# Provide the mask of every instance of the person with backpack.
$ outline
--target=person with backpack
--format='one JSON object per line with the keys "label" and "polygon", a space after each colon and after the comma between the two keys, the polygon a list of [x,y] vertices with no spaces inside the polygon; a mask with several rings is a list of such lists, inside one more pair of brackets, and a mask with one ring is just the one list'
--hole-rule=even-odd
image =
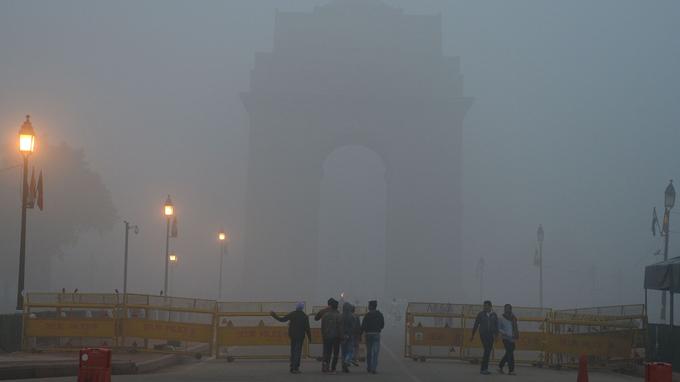
{"label": "person with backpack", "polygon": [[515,367],[514,353],[515,347],[515,342],[519,337],[518,325],[516,316],[512,313],[512,304],[506,304],[504,307],[504,312],[499,319],[499,330],[505,350],[505,353],[499,364],[499,373],[504,374],[504,370],[503,369],[506,363],[508,364],[508,375],[515,375],[514,371]]}
{"label": "person with backpack", "polygon": [[271,316],[279,322],[289,322],[288,332],[290,340],[290,373],[295,374],[299,374],[301,357],[305,335],[306,335],[310,344],[312,340],[308,315],[304,311],[304,303],[298,301],[295,311],[289,313],[283,317],[278,316],[274,311],[270,312]]}
{"label": "person with backpack", "polygon": [[321,329],[323,340],[323,353],[322,372],[327,373],[335,373],[337,365],[342,334],[342,328],[341,315],[338,309],[338,301],[334,299],[330,299],[328,308],[324,309],[322,315],[316,314],[321,320]]}
{"label": "person with backpack", "polygon": [[384,316],[377,308],[377,301],[373,300],[369,302],[368,308],[369,310],[364,317],[361,326],[361,333],[365,335],[367,354],[366,358],[367,366],[367,372],[373,374],[377,374],[377,368],[380,345],[380,334],[384,327]]}
{"label": "person with backpack", "polygon": [[498,319],[496,314],[492,309],[491,301],[488,300],[483,302],[483,310],[477,314],[472,331],[472,334],[470,340],[472,342],[477,331],[479,328],[480,339],[484,350],[480,370],[480,374],[486,375],[490,374],[488,367],[490,355],[493,348],[493,344],[498,332]]}
{"label": "person with backpack", "polygon": [[345,302],[343,305],[343,310],[341,318],[342,328],[342,341],[341,345],[342,355],[342,371],[345,373],[349,373],[349,366],[353,358],[354,348],[354,335],[356,323],[355,316],[353,313],[353,306],[349,303]]}

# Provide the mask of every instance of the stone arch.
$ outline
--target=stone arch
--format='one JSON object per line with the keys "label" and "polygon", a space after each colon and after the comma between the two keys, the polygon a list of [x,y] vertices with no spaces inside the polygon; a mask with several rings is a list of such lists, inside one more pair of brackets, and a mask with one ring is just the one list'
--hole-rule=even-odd
{"label": "stone arch", "polygon": [[308,298],[313,295],[318,247],[318,214],[323,161],[335,148],[355,144],[370,148],[382,158],[386,169],[387,200],[386,213],[386,298],[447,299],[458,291],[458,261],[460,256],[462,131],[463,118],[472,101],[464,97],[458,59],[441,53],[441,18],[437,16],[412,16],[376,1],[334,1],[309,13],[276,13],[274,51],[256,55],[250,90],[241,96],[249,116],[250,138],[246,215],[245,294],[261,298]]}
{"label": "stone arch", "polygon": [[366,301],[370,298],[380,298],[384,295],[386,262],[386,187],[384,162],[376,152],[360,145],[350,145],[336,148],[323,160],[323,174],[320,185],[319,234],[315,301],[323,301],[330,296],[338,296],[343,291],[349,301]]}

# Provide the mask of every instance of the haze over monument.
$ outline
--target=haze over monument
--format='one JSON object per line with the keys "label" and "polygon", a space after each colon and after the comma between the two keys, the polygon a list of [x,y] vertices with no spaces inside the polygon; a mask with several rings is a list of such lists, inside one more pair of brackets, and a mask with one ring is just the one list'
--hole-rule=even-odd
{"label": "haze over monument", "polygon": [[[272,53],[257,53],[251,79],[251,90],[242,96],[249,114],[250,142],[247,197],[246,250],[246,290],[257,291],[259,297],[291,294],[290,290],[280,288],[282,275],[298,280],[292,295],[324,297],[313,292],[325,283],[335,282],[335,296],[357,281],[351,270],[366,264],[366,260],[338,250],[323,254],[355,265],[314,278],[318,262],[325,260],[319,253],[319,209],[324,160],[336,150],[346,146],[359,145],[374,151],[382,160],[386,185],[385,286],[382,291],[362,292],[382,297],[421,298],[425,295],[449,296],[460,276],[460,257],[462,127],[464,116],[472,101],[464,96],[459,60],[441,53],[441,16],[414,16],[378,1],[340,1],[316,8],[312,13],[277,12]],[[384,270],[377,268],[368,271],[380,275]],[[381,255],[366,252],[364,258]],[[407,279],[423,280],[415,285]]]}

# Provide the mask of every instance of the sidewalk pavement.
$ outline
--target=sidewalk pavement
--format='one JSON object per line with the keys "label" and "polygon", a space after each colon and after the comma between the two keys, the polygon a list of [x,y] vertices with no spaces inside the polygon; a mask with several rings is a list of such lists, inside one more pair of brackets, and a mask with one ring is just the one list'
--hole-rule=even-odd
{"label": "sidewalk pavement", "polygon": [[[67,376],[76,376],[78,371],[78,351],[71,352],[53,353],[48,352],[34,353],[25,352],[5,353],[0,353],[0,380],[10,379],[41,378]],[[183,356],[175,354],[118,352],[114,351],[112,355],[112,374],[133,374],[151,372],[181,362]]]}

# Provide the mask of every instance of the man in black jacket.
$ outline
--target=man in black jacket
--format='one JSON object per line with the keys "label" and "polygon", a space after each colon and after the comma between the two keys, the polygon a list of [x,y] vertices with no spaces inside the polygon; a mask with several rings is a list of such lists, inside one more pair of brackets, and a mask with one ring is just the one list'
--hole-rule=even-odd
{"label": "man in black jacket", "polygon": [[377,308],[377,300],[369,301],[368,309],[370,311],[364,316],[361,327],[361,333],[366,335],[367,365],[367,370],[369,373],[376,374],[376,372],[380,347],[380,333],[384,327],[384,318],[381,312]]}
{"label": "man in black jacket", "polygon": [[472,342],[477,331],[479,328],[480,338],[484,351],[480,369],[480,373],[486,375],[490,374],[488,367],[490,355],[493,348],[493,344],[495,339],[498,334],[498,318],[495,312],[492,311],[492,304],[489,300],[483,302],[483,310],[477,314],[474,324],[470,341]]}
{"label": "man in black jacket", "polygon": [[294,374],[300,373],[300,364],[301,356],[305,335],[307,336],[309,342],[311,343],[311,333],[308,315],[304,311],[304,303],[299,302],[296,306],[296,310],[283,317],[278,316],[274,311],[270,313],[273,318],[281,322],[289,322],[289,333],[291,350],[290,359],[290,372]]}
{"label": "man in black jacket", "polygon": [[331,298],[328,307],[317,314],[314,319],[321,319],[321,332],[323,339],[323,353],[322,372],[327,373],[336,373],[336,368],[338,360],[340,345],[343,334],[341,318],[341,314],[338,310],[338,306],[339,302]]}

